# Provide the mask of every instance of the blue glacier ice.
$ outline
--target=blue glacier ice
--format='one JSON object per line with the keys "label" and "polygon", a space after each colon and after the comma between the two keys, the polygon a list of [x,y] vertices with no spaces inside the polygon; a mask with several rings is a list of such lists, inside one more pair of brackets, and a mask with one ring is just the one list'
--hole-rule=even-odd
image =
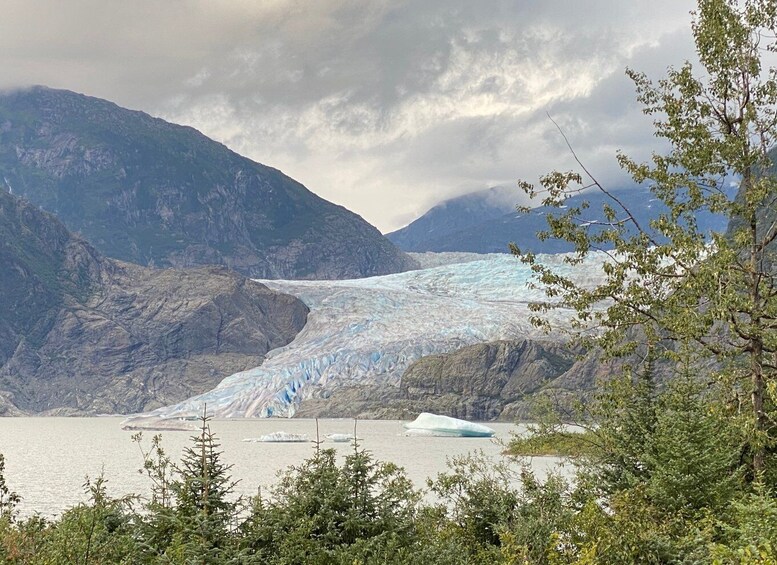
{"label": "blue glacier ice", "polygon": [[[543,293],[526,285],[531,277],[530,269],[511,255],[493,254],[478,260],[371,278],[334,281],[299,281],[261,280],[270,288],[297,296],[311,308],[307,324],[292,343],[269,353],[264,365],[226,377],[215,389],[177,404],[131,418],[128,423],[138,425],[160,419],[197,416],[206,402],[208,413],[216,417],[291,417],[306,398],[327,398],[335,389],[359,383],[398,385],[402,374],[409,364],[425,355],[450,351],[479,342],[502,339],[543,336],[529,322],[528,302],[543,299]],[[545,261],[584,284],[598,282],[602,257],[593,256],[580,265],[571,266],[562,261],[562,256],[546,256]],[[562,327],[568,315],[559,310],[552,313]]]}

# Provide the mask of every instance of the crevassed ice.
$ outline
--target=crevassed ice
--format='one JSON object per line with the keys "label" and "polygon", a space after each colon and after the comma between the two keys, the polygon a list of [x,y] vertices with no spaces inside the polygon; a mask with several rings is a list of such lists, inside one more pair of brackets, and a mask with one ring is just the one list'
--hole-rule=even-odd
{"label": "crevassed ice", "polygon": [[[261,280],[270,288],[297,296],[311,308],[307,324],[292,343],[270,352],[262,366],[228,376],[212,391],[131,419],[130,424],[138,425],[158,419],[197,416],[206,402],[208,413],[217,417],[249,417],[292,416],[305,398],[326,397],[335,389],[358,383],[398,385],[402,374],[409,364],[425,355],[451,351],[477,342],[526,337],[540,337],[539,331],[529,323],[528,303],[545,298],[541,292],[526,286],[531,277],[530,269],[511,255],[493,254],[479,260],[372,278],[335,281],[299,281]],[[588,286],[600,281],[602,256],[592,256],[581,265],[571,266],[563,262],[563,256],[544,257],[546,263]],[[569,315],[560,309],[551,313],[558,327],[563,327]]]}

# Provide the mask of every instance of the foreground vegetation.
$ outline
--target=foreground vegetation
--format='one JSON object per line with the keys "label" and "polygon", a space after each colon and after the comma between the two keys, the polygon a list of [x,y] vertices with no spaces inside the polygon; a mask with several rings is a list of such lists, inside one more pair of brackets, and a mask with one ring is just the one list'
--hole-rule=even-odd
{"label": "foreground vegetation", "polygon": [[570,431],[554,429],[540,429],[531,431],[528,435],[513,437],[507,446],[506,453],[512,456],[523,457],[543,456],[552,457],[579,457],[596,453],[598,446],[596,434],[590,431]]}
{"label": "foreground vegetation", "polygon": [[85,484],[90,501],[65,511],[58,519],[18,518],[18,498],[0,477],[0,559],[16,563],[64,564],[77,563],[344,564],[635,563],[777,563],[777,471],[753,482],[741,453],[744,437],[724,406],[708,390],[682,378],[664,390],[648,394],[641,381],[623,378],[614,382],[600,398],[598,405],[605,408],[598,428],[585,436],[598,446],[577,456],[578,473],[573,484],[554,474],[541,481],[519,460],[494,461],[477,454],[451,460],[449,471],[429,481],[433,502],[425,502],[401,469],[389,462],[379,462],[357,446],[342,460],[333,450],[316,448],[309,460],[287,470],[272,492],[243,501],[232,494],[233,483],[207,419],[178,463],[170,460],[157,435],[148,446],[141,436],[134,437],[144,448],[144,471],[152,485],[150,497],[108,497],[102,477]]}

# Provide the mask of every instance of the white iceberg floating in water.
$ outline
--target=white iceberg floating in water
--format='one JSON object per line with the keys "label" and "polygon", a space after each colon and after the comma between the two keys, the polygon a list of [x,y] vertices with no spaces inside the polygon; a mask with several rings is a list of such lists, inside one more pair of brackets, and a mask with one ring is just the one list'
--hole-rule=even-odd
{"label": "white iceberg floating in water", "polygon": [[198,429],[198,426],[194,425],[191,420],[180,418],[155,418],[131,417],[123,421],[120,425],[122,430],[129,431],[139,430],[150,431],[194,431]]}
{"label": "white iceberg floating in water", "polygon": [[333,433],[325,435],[325,438],[331,441],[339,443],[351,442],[357,439],[353,434],[343,433]]}
{"label": "white iceberg floating in water", "polygon": [[473,423],[465,420],[429,413],[422,413],[412,422],[404,424],[406,430],[406,435],[418,435],[452,437],[491,437],[495,434],[494,430],[484,425]]}
{"label": "white iceberg floating in water", "polygon": [[281,443],[293,443],[308,442],[309,440],[308,436],[304,434],[289,433],[282,431],[279,431],[261,436],[258,438],[247,438],[242,441],[247,442],[258,442]]}

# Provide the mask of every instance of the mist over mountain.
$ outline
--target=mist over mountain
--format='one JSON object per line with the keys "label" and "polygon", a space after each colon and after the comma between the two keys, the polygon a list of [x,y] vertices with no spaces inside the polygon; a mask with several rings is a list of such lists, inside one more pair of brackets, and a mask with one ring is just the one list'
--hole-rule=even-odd
{"label": "mist over mountain", "polygon": [[85,240],[69,232],[55,217],[0,189],[0,361],[0,414],[38,413],[59,414],[128,413],[164,405],[212,388],[226,375],[262,364],[266,353],[291,341],[305,324],[308,310],[298,299],[272,290],[219,266],[186,270],[154,269],[105,258]]}
{"label": "mist over mountain", "polygon": [[474,192],[446,200],[438,204],[407,226],[388,234],[387,237],[400,248],[406,251],[422,252],[427,251],[439,251],[438,247],[445,245],[446,238],[457,232],[479,224],[491,218],[498,218],[515,210],[519,195],[517,186],[498,186],[481,191]]}
{"label": "mist over mountain", "polygon": [[[403,250],[415,252],[450,252],[507,253],[509,243],[513,242],[522,250],[537,253],[560,253],[572,251],[574,247],[568,242],[550,239],[543,241],[538,238],[537,233],[548,228],[546,216],[550,214],[558,215],[564,211],[549,207],[539,206],[526,213],[516,211],[515,206],[519,199],[518,188],[498,187],[487,190],[470,193],[441,203],[404,228],[388,234],[387,237]],[[666,210],[665,206],[653,196],[648,187],[634,186],[613,192],[642,226],[648,226],[650,220]],[[591,207],[580,216],[582,221],[592,221],[601,219],[602,205],[608,204],[620,211],[608,197],[599,191],[590,191],[567,199],[563,208],[579,207],[586,200]],[[697,217],[699,229],[704,232],[724,232],[728,221],[723,217],[704,212]]]}
{"label": "mist over mountain", "polygon": [[386,274],[414,268],[414,263],[361,217],[321,198],[281,172],[243,157],[189,127],[174,125],[141,112],[126,110],[106,101],[66,91],[39,87],[0,94],[0,184],[59,217],[70,230],[80,233],[105,255],[143,265],[185,267],[204,264],[223,264],[251,277],[336,279]]}

